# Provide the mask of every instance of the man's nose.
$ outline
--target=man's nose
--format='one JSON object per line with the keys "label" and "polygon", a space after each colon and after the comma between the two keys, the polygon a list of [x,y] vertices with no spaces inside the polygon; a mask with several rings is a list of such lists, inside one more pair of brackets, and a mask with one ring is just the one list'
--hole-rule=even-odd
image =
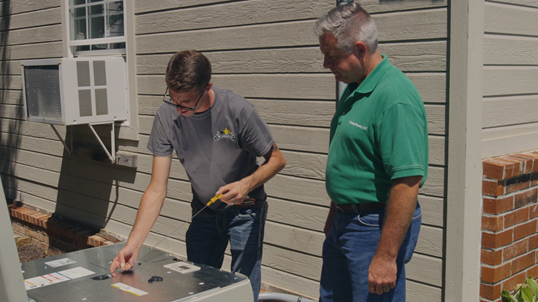
{"label": "man's nose", "polygon": [[330,68],[332,66],[332,62],[327,58],[324,58],[323,65],[324,68]]}

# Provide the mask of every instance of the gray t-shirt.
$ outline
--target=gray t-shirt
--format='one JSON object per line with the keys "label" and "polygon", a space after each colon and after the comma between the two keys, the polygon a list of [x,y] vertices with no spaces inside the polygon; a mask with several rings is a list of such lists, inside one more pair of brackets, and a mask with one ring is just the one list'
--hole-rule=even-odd
{"label": "gray t-shirt", "polygon": [[[148,144],[148,148],[155,156],[168,156],[175,150],[180,161],[184,167],[190,180],[193,194],[192,208],[194,212],[198,212],[215,194],[219,187],[239,180],[253,173],[258,168],[257,159],[271,150],[274,141],[269,128],[265,121],[260,117],[255,107],[244,98],[230,91],[212,87],[216,97],[210,109],[201,113],[197,113],[190,117],[185,117],[178,113],[176,107],[164,103],[159,109],[156,114]],[[217,201],[199,215],[213,216],[224,210],[226,204]],[[265,202],[266,196],[262,185],[248,194],[253,198],[258,202]]]}

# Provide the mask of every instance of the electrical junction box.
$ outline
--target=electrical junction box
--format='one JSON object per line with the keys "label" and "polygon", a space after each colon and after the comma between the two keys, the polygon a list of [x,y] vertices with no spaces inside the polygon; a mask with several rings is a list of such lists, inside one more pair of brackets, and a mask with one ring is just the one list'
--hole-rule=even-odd
{"label": "electrical junction box", "polygon": [[116,121],[123,121],[127,119],[128,113],[126,83],[126,68],[124,59],[120,57],[81,57],[77,58],[68,58],[29,60],[21,61],[23,85],[23,95],[25,117],[26,121],[64,125],[112,123]]}
{"label": "electrical junction box", "polygon": [[131,271],[117,272],[113,278],[110,274],[109,269],[111,262],[125,243],[117,244],[91,248],[27,262],[21,264],[28,301],[33,302],[81,301],[88,302],[154,302],[158,301],[171,302],[221,302],[225,301],[242,302],[252,302],[253,298],[252,290],[249,279],[238,273],[234,274],[205,265],[179,260],[171,255],[155,249],[143,254],[150,248],[145,246],[140,251],[141,258],[136,260],[137,264]]}

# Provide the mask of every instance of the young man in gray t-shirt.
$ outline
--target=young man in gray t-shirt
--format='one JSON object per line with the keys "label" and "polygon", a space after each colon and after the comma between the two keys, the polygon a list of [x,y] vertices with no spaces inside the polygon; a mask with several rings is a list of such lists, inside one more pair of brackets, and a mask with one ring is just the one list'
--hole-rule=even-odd
{"label": "young man in gray t-shirt", "polygon": [[[193,214],[198,213],[215,195],[223,194],[220,200],[210,205],[193,218],[186,235],[187,256],[189,261],[221,268],[226,247],[230,240],[232,257],[231,270],[249,276],[254,294],[254,301],[257,301],[261,280],[261,261],[263,237],[267,207],[263,184],[284,168],[286,161],[276,145],[268,127],[252,104],[233,92],[213,87],[210,61],[198,51],[183,51],[177,53],[171,58],[166,73],[167,92],[163,104],[157,112],[147,147],[154,155],[151,181],[142,198],[135,223],[125,247],[118,253],[110,268],[113,273],[118,266],[123,270],[132,268],[142,245],[159,214],[166,196],[173,150],[186,170],[192,187],[193,199],[191,205]],[[265,157],[265,163],[257,165],[257,157]]]}

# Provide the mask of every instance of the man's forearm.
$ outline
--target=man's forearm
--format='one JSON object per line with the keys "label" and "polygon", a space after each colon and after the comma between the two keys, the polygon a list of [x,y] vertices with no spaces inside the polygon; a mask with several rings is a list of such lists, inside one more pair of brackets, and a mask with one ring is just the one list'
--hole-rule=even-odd
{"label": "man's forearm", "polygon": [[262,185],[273,177],[284,168],[286,164],[286,160],[277,146],[274,142],[272,149],[269,153],[265,158],[266,159],[265,163],[260,166],[254,173],[249,176],[240,181],[244,183],[248,186],[248,189],[249,192]]}
{"label": "man's forearm", "polygon": [[380,256],[386,259],[391,259],[395,260],[401,245],[404,239],[413,216],[416,206],[419,185],[422,177],[407,177],[395,180],[390,195],[380,240],[378,246],[376,256]]}
{"label": "man's forearm", "polygon": [[146,191],[141,200],[135,223],[129,237],[127,245],[132,245],[135,249],[140,249],[143,244],[153,225],[157,219],[162,208],[166,194],[165,192],[156,192]]}

